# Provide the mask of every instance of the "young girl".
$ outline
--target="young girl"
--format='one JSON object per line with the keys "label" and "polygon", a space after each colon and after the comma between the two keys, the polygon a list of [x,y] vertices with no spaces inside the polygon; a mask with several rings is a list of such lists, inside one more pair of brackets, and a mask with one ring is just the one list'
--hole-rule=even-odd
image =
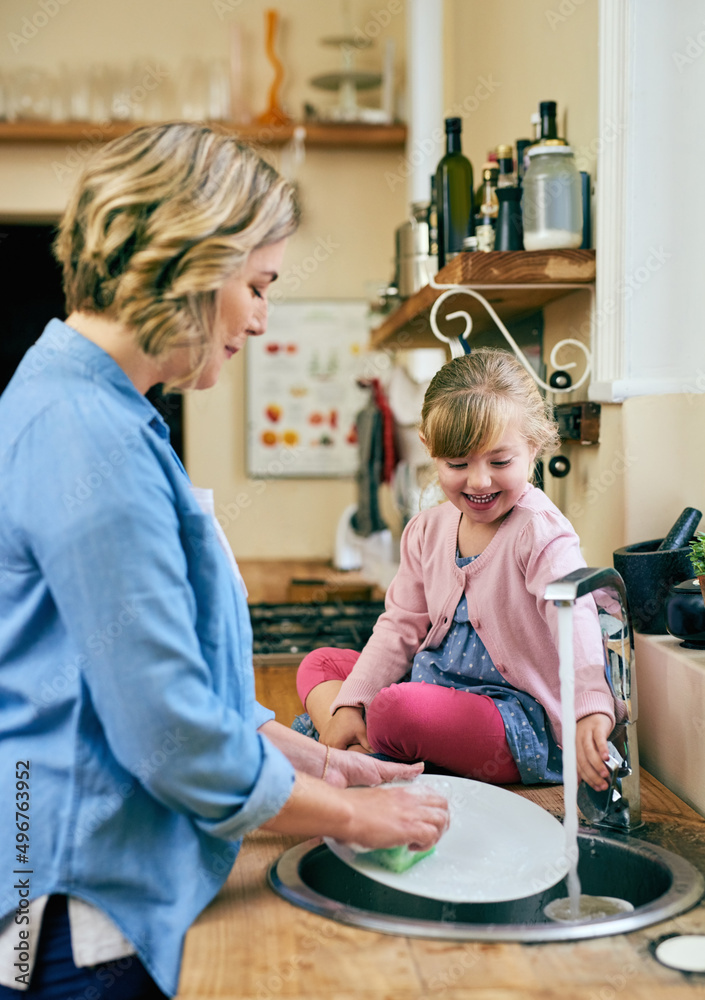
{"label": "young girl", "polygon": [[[300,664],[296,687],[321,741],[329,746],[375,752],[400,761],[422,760],[456,774],[495,783],[562,781],[559,667],[555,605],[543,599],[546,584],[584,565],[574,528],[544,493],[529,483],[537,456],[556,447],[558,438],[550,407],[541,396],[532,378],[509,352],[479,348],[444,365],[429,384],[422,410],[421,437],[435,464],[441,489],[448,501],[414,516],[402,535],[400,567],[386,594],[386,608],[362,652],[324,648],[310,653]],[[607,740],[615,721],[613,700],[604,675],[602,642],[594,601],[588,596],[574,606],[578,775],[599,791],[607,787]]]}

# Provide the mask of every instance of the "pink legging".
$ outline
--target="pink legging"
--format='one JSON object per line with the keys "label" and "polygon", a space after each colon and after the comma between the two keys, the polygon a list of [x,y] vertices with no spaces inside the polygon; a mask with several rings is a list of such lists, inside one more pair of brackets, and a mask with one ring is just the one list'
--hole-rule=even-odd
{"label": "pink legging", "polygon": [[[404,762],[424,761],[457,775],[496,784],[520,783],[521,778],[508,746],[501,714],[490,697],[432,684],[414,682],[393,684],[381,690],[367,709],[366,718],[368,740],[374,751]],[[305,656],[298,669],[296,682],[298,694],[304,706],[311,690],[323,681],[346,680],[360,654],[357,650],[320,647]]]}

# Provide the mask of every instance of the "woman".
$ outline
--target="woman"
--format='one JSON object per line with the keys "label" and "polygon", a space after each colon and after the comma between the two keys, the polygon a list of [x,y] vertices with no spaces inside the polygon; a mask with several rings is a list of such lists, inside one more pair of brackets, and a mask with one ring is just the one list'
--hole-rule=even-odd
{"label": "woman", "polygon": [[52,321],[23,360],[0,401],[0,723],[3,844],[0,848],[0,997],[67,996],[153,997],[175,994],[185,931],[226,879],[244,833],[257,827],[303,836],[326,835],[372,847],[433,845],[447,825],[447,803],[437,795],[420,798],[402,789],[355,788],[419,773],[413,769],[326,748],[281,726],[254,700],[250,622],[241,580],[169,443],[167,427],[143,394],[153,385],[204,389],[215,384],[224,363],[266,327],[266,292],[280,269],[286,238],[296,229],[298,213],[291,187],[250,149],[199,124],[172,123],[138,129],[100,149],[88,165],[61,223],[55,253],[63,268],[68,319]]}

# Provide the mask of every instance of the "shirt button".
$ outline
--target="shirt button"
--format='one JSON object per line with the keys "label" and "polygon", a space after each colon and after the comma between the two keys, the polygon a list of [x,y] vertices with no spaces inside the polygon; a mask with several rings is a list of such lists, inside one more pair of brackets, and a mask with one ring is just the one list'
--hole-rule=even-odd
{"label": "shirt button", "polygon": [[478,620],[476,620],[473,626],[476,630],[477,629],[481,627],[481,622]]}

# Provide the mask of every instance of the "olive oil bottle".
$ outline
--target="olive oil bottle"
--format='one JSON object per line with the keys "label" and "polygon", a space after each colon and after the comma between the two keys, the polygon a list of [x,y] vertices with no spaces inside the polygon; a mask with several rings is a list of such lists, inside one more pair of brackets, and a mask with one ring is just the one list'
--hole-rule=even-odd
{"label": "olive oil bottle", "polygon": [[463,154],[461,148],[461,131],[462,123],[459,117],[445,118],[446,152],[439,162],[436,172],[437,218],[438,228],[438,264],[439,270],[454,256],[462,250],[463,240],[475,233],[473,202],[473,172],[471,163]]}

